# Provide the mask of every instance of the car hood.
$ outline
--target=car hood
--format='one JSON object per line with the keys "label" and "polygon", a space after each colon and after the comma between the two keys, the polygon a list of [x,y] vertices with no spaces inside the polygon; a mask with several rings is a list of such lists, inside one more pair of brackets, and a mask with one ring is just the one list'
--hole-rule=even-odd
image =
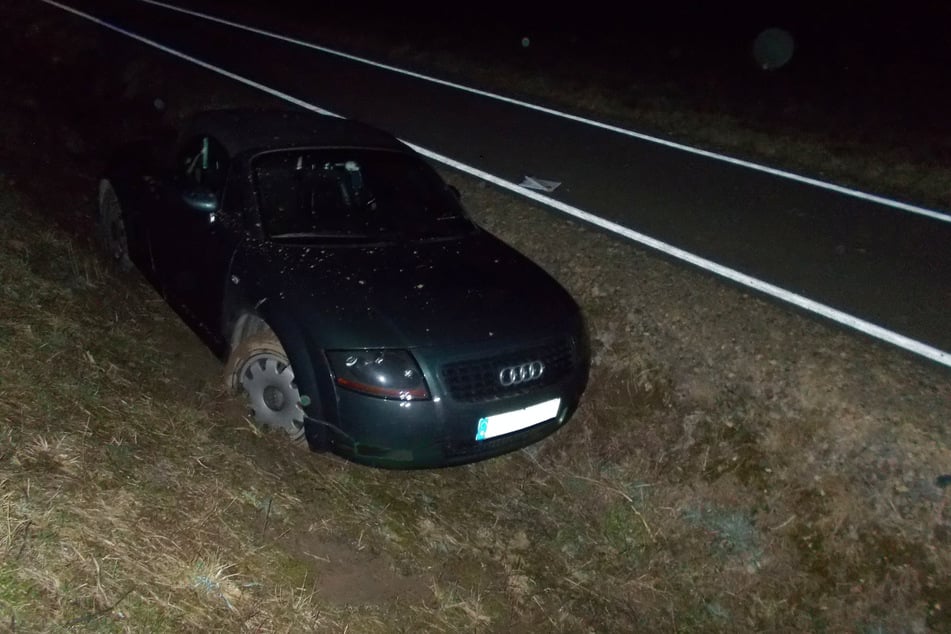
{"label": "car hood", "polygon": [[260,299],[289,312],[321,347],[412,347],[461,344],[476,341],[503,341],[545,337],[550,334],[572,332],[579,324],[579,309],[568,293],[541,268],[490,234],[480,231],[466,237],[449,240],[342,247],[260,244],[245,274],[257,279]]}

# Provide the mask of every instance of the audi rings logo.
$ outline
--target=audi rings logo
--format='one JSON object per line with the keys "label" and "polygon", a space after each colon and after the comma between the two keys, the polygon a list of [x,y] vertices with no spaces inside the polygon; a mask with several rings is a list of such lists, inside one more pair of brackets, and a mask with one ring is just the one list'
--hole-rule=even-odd
{"label": "audi rings logo", "polygon": [[499,381],[502,386],[507,387],[516,385],[539,379],[543,374],[545,367],[541,361],[533,361],[528,363],[507,367],[502,369],[499,374]]}

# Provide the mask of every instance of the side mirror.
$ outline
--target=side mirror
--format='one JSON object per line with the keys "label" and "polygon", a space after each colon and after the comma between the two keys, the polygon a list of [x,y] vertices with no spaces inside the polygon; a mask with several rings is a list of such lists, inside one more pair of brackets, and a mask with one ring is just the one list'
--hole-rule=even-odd
{"label": "side mirror", "polygon": [[207,188],[199,186],[189,186],[183,190],[181,196],[182,200],[188,208],[202,215],[209,215],[213,214],[218,210],[219,202],[216,194],[211,190]]}

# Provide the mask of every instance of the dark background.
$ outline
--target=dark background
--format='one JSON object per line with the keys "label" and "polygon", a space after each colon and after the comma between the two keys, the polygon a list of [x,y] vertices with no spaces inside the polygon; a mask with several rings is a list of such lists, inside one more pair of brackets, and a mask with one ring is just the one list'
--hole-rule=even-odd
{"label": "dark background", "polygon": [[[294,0],[193,0],[186,5],[348,50],[469,83],[468,68],[460,68],[457,76],[444,68],[432,69],[432,60],[443,58],[467,59],[488,73],[543,77],[552,90],[551,106],[564,107],[555,93],[599,85],[624,107],[662,107],[668,102],[685,112],[727,115],[751,131],[789,134],[808,133],[826,148],[859,147],[871,156],[884,149],[911,162],[951,167],[951,44],[951,1],[879,4],[859,2],[762,2],[754,3],[683,1],[628,3],[622,11],[613,5],[575,2],[563,8],[529,3],[302,2]],[[98,43],[78,38],[69,54],[63,54],[77,20],[35,0],[13,0],[3,8],[0,89],[7,95],[7,107],[34,107],[16,100],[23,84],[48,97],[40,103],[58,109],[67,120],[88,119],[107,135],[132,125],[126,105],[147,112],[157,91],[149,89],[149,68],[139,68],[116,39],[102,32]],[[763,71],[752,58],[752,41],[767,27],[784,27],[797,43],[791,62],[775,70]],[[581,113],[691,143],[704,141],[654,126],[650,120],[616,120],[614,113]],[[823,156],[806,156],[785,166],[822,177]],[[916,183],[889,193],[869,179],[852,184],[915,201]],[[938,185],[920,202],[947,208],[951,200]],[[544,102],[544,96],[520,94],[517,81],[504,92]],[[747,157],[772,163],[776,160],[751,154]],[[62,41],[50,41],[51,33],[61,33]],[[387,47],[404,53],[386,56]],[[530,38],[530,46],[522,47],[522,37]],[[116,95],[116,80],[125,84]]]}
{"label": "dark background", "polygon": [[[412,49],[476,60],[483,68],[537,73],[554,82],[598,84],[632,107],[661,93],[701,112],[724,112],[744,120],[752,129],[801,128],[827,135],[831,144],[846,135],[853,140],[915,147],[916,159],[951,163],[951,81],[951,2],[897,2],[886,4],[858,2],[767,2],[751,3],[684,1],[629,3],[624,7],[577,2],[561,7],[531,3],[304,3],[291,0],[208,0],[194,4],[228,15],[245,10],[283,25],[293,23],[300,36],[310,33],[350,34],[354,48],[368,37]],[[780,69],[763,70],[752,57],[753,42],[759,32],[771,27],[786,29],[795,39],[794,57]],[[522,37],[529,37],[530,47],[522,46]]]}

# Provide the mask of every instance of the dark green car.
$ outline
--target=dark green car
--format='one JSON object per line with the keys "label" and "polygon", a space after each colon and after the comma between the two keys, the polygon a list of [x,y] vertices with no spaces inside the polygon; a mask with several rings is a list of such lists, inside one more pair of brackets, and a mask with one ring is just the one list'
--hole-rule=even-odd
{"label": "dark green car", "polygon": [[445,466],[487,458],[534,443],[564,425],[576,408],[588,378],[589,356],[584,320],[573,298],[538,266],[472,222],[460,205],[458,193],[412,150],[388,134],[360,123],[299,112],[230,110],[197,114],[168,152],[158,143],[139,143],[124,149],[100,185],[100,222],[109,252],[120,267],[137,266],[176,310],[224,361],[229,386],[246,394],[256,423],[279,429],[316,450],[330,450],[357,462],[395,468]]}

